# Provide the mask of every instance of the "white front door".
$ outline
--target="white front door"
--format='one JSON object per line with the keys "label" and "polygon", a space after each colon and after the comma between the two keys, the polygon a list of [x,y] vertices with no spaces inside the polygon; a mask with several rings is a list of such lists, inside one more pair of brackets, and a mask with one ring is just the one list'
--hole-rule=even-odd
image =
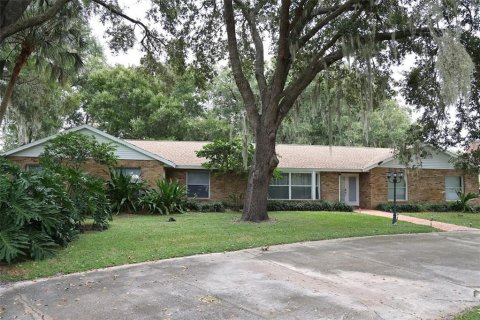
{"label": "white front door", "polygon": [[352,206],[359,206],[359,174],[341,174],[339,178],[339,199],[340,201]]}

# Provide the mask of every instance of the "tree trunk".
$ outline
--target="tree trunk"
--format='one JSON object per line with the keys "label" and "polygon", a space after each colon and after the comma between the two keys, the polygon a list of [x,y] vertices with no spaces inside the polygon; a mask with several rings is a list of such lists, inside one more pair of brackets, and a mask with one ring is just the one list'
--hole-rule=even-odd
{"label": "tree trunk", "polygon": [[1,127],[6,114],[8,103],[10,99],[13,94],[14,88],[20,72],[23,66],[24,66],[35,47],[23,42],[21,51],[17,58],[13,71],[0,104],[0,127]]}
{"label": "tree trunk", "polygon": [[242,218],[243,221],[250,221],[257,222],[264,221],[269,219],[267,211],[268,188],[270,179],[274,170],[278,164],[278,160],[275,151],[276,130],[267,125],[258,125],[256,132],[256,145],[253,163],[249,175],[243,211]]}

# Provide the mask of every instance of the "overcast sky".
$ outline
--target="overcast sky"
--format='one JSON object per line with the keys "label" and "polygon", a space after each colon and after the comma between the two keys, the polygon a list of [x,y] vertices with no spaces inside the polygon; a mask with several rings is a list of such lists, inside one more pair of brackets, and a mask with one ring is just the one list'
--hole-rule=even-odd
{"label": "overcast sky", "polygon": [[[121,64],[126,66],[133,65],[139,65],[140,59],[143,55],[140,49],[141,47],[138,40],[135,45],[135,46],[126,53],[122,52],[118,53],[119,54],[112,53],[105,38],[106,27],[99,21],[98,17],[95,16],[90,19],[90,25],[92,32],[97,38],[104,49],[104,53],[107,59],[107,62],[112,65],[117,64]],[[118,2],[127,15],[138,20],[145,21],[145,13],[149,7],[149,1],[141,0],[119,0]]]}

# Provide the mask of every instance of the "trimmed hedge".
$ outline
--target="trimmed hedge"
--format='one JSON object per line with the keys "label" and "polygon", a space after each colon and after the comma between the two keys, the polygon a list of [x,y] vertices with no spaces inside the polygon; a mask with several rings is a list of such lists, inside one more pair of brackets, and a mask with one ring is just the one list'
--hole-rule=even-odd
{"label": "trimmed hedge", "polygon": [[[315,200],[313,201],[309,200],[303,201],[281,200],[269,200],[267,206],[268,211],[328,211],[349,212],[353,212],[353,207],[341,202],[330,202],[322,200]],[[207,201],[188,201],[185,208],[190,211],[203,212],[225,212],[226,206],[223,202]]]}
{"label": "trimmed hedge", "polygon": [[[397,203],[397,212],[458,212],[462,211],[462,206],[456,201],[454,202],[432,203]],[[376,206],[377,211],[378,210],[391,212],[393,209],[393,203],[382,203]],[[480,212],[480,206],[473,207],[473,212]]]}
{"label": "trimmed hedge", "polygon": [[341,202],[330,202],[322,200],[309,200],[303,201],[281,200],[269,200],[267,206],[268,211],[330,211],[351,212],[353,211],[353,207]]}
{"label": "trimmed hedge", "polygon": [[208,201],[188,201],[186,205],[186,209],[190,211],[205,212],[225,212],[225,207],[223,203],[222,202]]}

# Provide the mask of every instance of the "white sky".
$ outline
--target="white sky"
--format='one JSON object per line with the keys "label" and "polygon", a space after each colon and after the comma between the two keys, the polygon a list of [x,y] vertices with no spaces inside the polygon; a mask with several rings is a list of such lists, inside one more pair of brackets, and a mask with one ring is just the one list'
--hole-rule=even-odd
{"label": "white sky", "polygon": [[[102,24],[96,16],[93,16],[90,20],[90,25],[93,35],[98,39],[104,50],[104,53],[108,63],[112,65],[119,64],[127,66],[134,66],[140,64],[140,58],[144,55],[141,51],[141,46],[139,43],[140,39],[137,34],[137,40],[134,47],[126,52],[112,53],[108,46],[105,34],[107,27]],[[131,17],[138,20],[145,21],[145,14],[150,5],[148,1],[142,0],[129,1],[127,0],[118,0],[119,3],[125,13]]]}

